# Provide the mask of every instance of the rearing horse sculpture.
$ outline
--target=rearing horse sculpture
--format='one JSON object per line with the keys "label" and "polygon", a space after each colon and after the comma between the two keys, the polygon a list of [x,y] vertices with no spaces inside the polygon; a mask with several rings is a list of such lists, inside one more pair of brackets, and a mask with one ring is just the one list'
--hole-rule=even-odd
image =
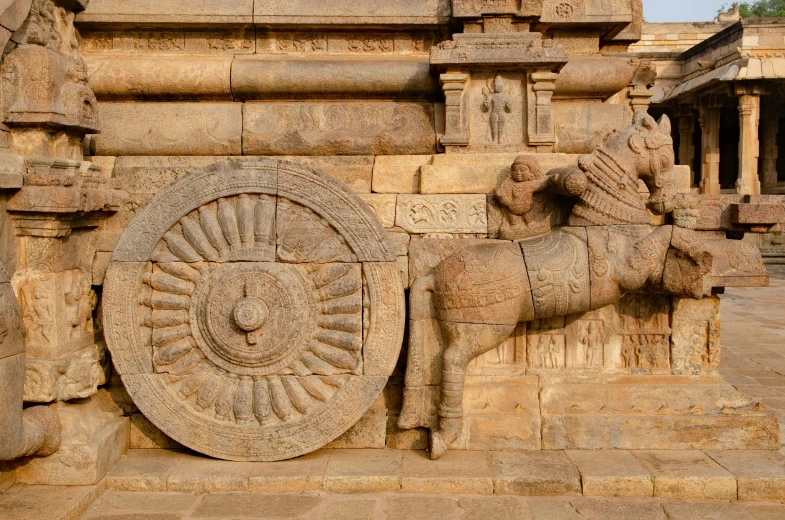
{"label": "rearing horse sculpture", "polygon": [[[474,358],[497,347],[511,335],[518,323],[588,312],[615,302],[628,292],[638,290],[647,285],[676,294],[699,298],[704,295],[702,277],[710,270],[711,256],[690,239],[690,231],[669,226],[651,227],[649,210],[658,215],[672,211],[676,194],[673,175],[674,154],[669,120],[664,116],[659,123],[645,113],[638,113],[629,127],[611,133],[592,154],[580,157],[578,166],[552,170],[527,193],[546,190],[571,197],[574,202],[567,226],[530,239],[505,242],[496,241],[466,248],[442,261],[431,274],[419,277],[412,286],[412,299],[430,293],[436,317],[446,343],[442,356],[442,381],[438,412],[438,428],[431,431],[431,458],[439,458],[459,435],[463,414],[462,403],[467,366]],[[401,428],[407,429],[423,425],[404,407],[398,422]],[[640,178],[649,188],[649,200],[644,200],[637,189]],[[678,251],[678,255],[668,255],[668,250]]]}

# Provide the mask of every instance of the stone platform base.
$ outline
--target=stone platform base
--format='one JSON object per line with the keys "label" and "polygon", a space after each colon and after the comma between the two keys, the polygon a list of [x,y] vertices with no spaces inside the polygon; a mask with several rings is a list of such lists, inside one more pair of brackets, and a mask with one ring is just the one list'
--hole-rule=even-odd
{"label": "stone platform base", "polygon": [[534,497],[465,495],[427,495],[411,493],[383,493],[348,495],[317,492],[284,493],[236,492],[199,494],[171,492],[128,492],[106,491],[89,506],[87,502],[99,491],[97,486],[68,488],[41,486],[17,486],[5,494],[0,494],[0,507],[4,520],[138,520],[142,519],[159,520],[249,519],[260,520],[290,518],[313,520],[439,520],[459,518],[465,520],[780,520],[785,513],[785,504],[766,502],[698,501],[656,498]]}
{"label": "stone platform base", "polygon": [[438,461],[431,461],[423,451],[325,449],[297,459],[272,463],[240,463],[214,460],[184,451],[162,450],[130,450],[106,476],[106,486],[111,491],[209,493],[246,491],[275,492],[323,491],[337,493],[374,493],[393,492],[443,494],[547,496],[654,497],[681,499],[759,501],[785,501],[785,456],[775,451],[708,451],[688,450],[666,451],[589,451],[485,452],[451,451]]}
{"label": "stone platform base", "polygon": [[15,482],[22,484],[34,484],[54,486],[83,486],[97,484],[128,449],[130,423],[105,390],[99,390],[97,394],[89,398],[66,403],[62,402],[50,406],[58,413],[61,422],[63,435],[61,448],[53,455],[45,458],[34,457],[18,459],[9,464],[14,473]]}

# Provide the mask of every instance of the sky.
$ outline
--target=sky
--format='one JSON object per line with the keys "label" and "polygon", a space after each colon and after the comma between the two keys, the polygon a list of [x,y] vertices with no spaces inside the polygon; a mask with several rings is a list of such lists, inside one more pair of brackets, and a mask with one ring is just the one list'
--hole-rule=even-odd
{"label": "sky", "polygon": [[676,22],[699,21],[711,21],[716,17],[718,9],[724,4],[731,4],[731,0],[643,0],[644,4],[644,16],[647,22]]}

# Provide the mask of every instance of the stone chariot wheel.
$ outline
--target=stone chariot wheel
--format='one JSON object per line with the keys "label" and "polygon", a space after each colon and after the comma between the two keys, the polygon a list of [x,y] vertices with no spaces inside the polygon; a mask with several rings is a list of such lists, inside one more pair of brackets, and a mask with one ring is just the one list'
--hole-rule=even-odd
{"label": "stone chariot wheel", "polygon": [[393,253],[375,216],[359,198],[331,177],[285,161],[227,161],[189,175],[161,191],[131,220],[114,251],[104,288],[104,309],[106,338],[115,366],[137,407],[162,431],[185,446],[213,457],[242,461],[274,461],[300,456],[324,446],[354,425],[381,392],[396,363],[402,342],[404,319],[403,289]]}

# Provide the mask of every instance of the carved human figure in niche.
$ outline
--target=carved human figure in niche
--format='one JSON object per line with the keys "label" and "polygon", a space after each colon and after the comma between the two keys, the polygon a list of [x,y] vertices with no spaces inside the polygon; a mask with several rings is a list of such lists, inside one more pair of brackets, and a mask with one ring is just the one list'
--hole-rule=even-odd
{"label": "carved human figure in niche", "polygon": [[585,360],[585,364],[587,367],[591,367],[601,363],[602,357],[602,346],[600,325],[594,322],[590,322],[586,330]]}
{"label": "carved human figure in niche", "polygon": [[65,293],[65,302],[67,307],[70,311],[70,321],[71,327],[70,338],[72,338],[92,332],[92,312],[97,303],[97,297],[84,276],[79,272],[70,272],[71,280],[70,286]]}
{"label": "carved human figure in niche", "polygon": [[647,343],[646,341],[646,337],[642,335],[633,336],[634,348],[636,363],[636,367],[641,368],[645,367],[646,361],[646,347]]}
{"label": "carved human figure in niche", "polygon": [[622,341],[622,348],[621,352],[622,362],[622,368],[632,368],[632,357],[634,348],[632,338],[631,336],[623,336]]}
{"label": "carved human figure in niche", "polygon": [[22,310],[29,337],[30,344],[45,344],[53,342],[55,338],[54,331],[54,318],[55,314],[54,303],[49,297],[46,288],[42,285],[27,283],[21,287]]}
{"label": "carved human figure in niche", "polygon": [[483,110],[490,113],[490,124],[492,143],[503,144],[505,124],[506,124],[506,114],[512,112],[513,104],[505,87],[504,80],[500,74],[497,74],[492,83],[487,88],[483,89],[483,94],[484,100],[482,106]]}
{"label": "carved human figure in niche", "polygon": [[549,336],[548,349],[548,368],[559,368],[559,356],[561,352],[561,349],[554,336]]}

